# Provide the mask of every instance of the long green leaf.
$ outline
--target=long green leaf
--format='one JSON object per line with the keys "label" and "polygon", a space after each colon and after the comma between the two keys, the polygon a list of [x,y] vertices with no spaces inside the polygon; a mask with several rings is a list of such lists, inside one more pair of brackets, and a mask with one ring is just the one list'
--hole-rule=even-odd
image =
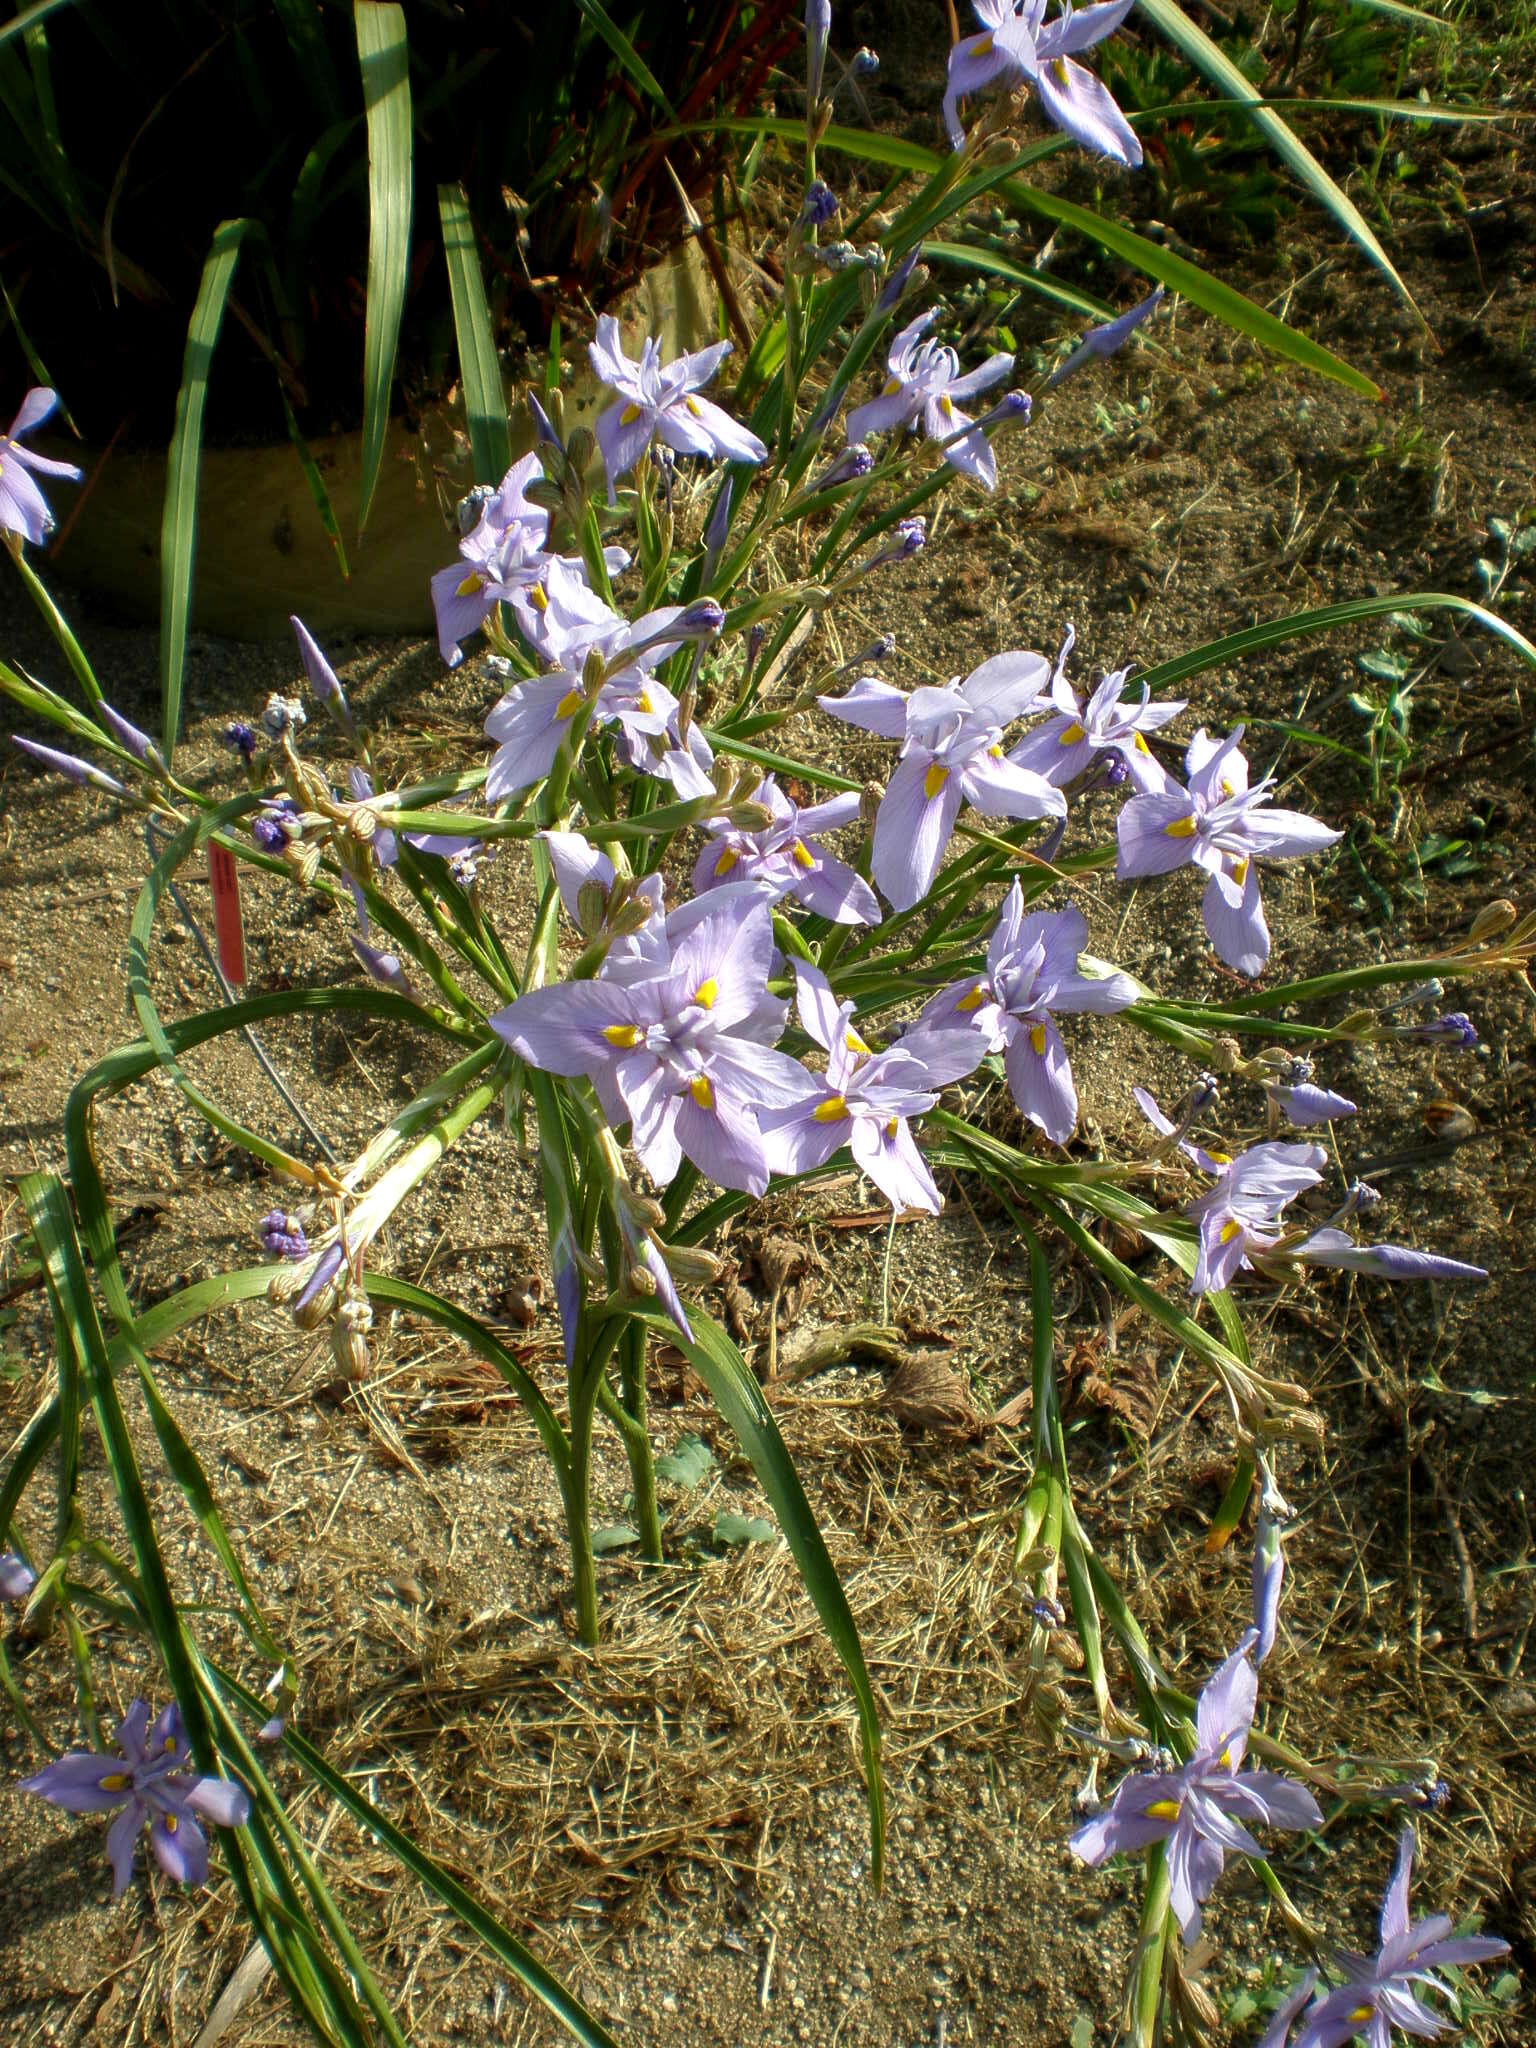
{"label": "long green leaf", "polygon": [[252,223],[237,218],[221,223],[214,233],[190,323],[168,463],[161,535],[160,673],[162,700],[162,750],[168,765],[172,760],[179,724],[194,570],[198,492],[207,379],[242,243]]}
{"label": "long green leaf", "polygon": [[1140,0],[1140,9],[1202,74],[1228,95],[1249,105],[1251,118],[1279,156],[1301,180],[1316,200],[1328,210],[1385,274],[1406,303],[1417,312],[1412,295],[1361,213],[1285,121],[1264,103],[1263,97],[1214,41],[1172,0]]}
{"label": "long green leaf", "polygon": [[358,522],[359,534],[365,526],[382,465],[409,268],[412,197],[412,123],[407,31],[404,10],[392,0],[356,0],[355,23],[367,118],[369,165],[369,246],[366,300],[363,445]]}
{"label": "long green leaf", "polygon": [[34,4],[0,25],[0,46],[17,36],[26,36],[28,32],[65,5],[71,4],[71,0],[34,0]]}
{"label": "long green leaf", "polygon": [[1536,668],[1536,648],[1514,625],[1469,599],[1449,593],[1415,592],[1379,597],[1354,599],[1290,615],[1238,631],[1202,645],[1151,668],[1140,679],[1153,691],[1171,686],[1228,662],[1292,639],[1393,614],[1420,611],[1450,611],[1475,622],[1511,648],[1528,667]]}
{"label": "long green leaf", "polygon": [[1115,310],[1104,302],[1057,282],[1051,278],[987,249],[948,242],[924,242],[922,249],[924,258],[950,266],[999,277],[1023,289],[1096,320],[1112,318]]}
{"label": "long green leaf", "polygon": [[470,213],[461,186],[444,184],[438,187],[438,200],[476,482],[498,484],[511,462],[506,396]]}
{"label": "long green leaf", "polygon": [[662,88],[629,39],[615,23],[599,0],[575,0],[575,4],[614,54],[621,67],[640,89],[655,101],[673,121],[677,118]]}
{"label": "long green leaf", "polygon": [[804,1585],[850,1680],[858,1710],[871,1832],[871,1878],[877,1890],[884,1880],[885,1819],[878,1713],[853,1615],[791,1458],[757,1380],[725,1330],[695,1307],[689,1309],[695,1334],[690,1342],[660,1309],[636,1306],[632,1312],[644,1316],[683,1350],[747,1454],[789,1544]]}

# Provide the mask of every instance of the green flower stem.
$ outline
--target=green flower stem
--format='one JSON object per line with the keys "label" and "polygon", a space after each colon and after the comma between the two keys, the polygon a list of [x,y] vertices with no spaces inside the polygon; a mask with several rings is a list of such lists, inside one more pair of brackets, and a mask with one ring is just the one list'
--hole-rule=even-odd
{"label": "green flower stem", "polygon": [[1147,1852],[1147,1882],[1140,1924],[1140,1933],[1131,1998],[1128,2037],[1134,2048],[1156,2048],[1162,1992],[1164,1958],[1171,1922],[1171,1887],[1164,1843],[1155,1843]]}
{"label": "green flower stem", "polygon": [[[1480,971],[1476,959],[1432,957],[1403,960],[1336,972],[1235,998],[1230,1006],[1237,1012],[1266,1012],[1291,1003],[1304,1003],[1352,992],[1452,975],[1466,977]],[[1486,963],[1509,969],[1508,960]]]}
{"label": "green flower stem", "polygon": [[573,1396],[570,1420],[571,1472],[562,1490],[572,1574],[578,1640],[588,1647],[595,1647],[600,1639],[594,1554],[591,1541],[590,1482],[593,1423],[593,1402],[577,1403]]}
{"label": "green flower stem", "polygon": [[648,1428],[646,1374],[647,1331],[644,1324],[635,1319],[625,1330],[620,1347],[623,1407],[630,1426],[622,1431],[631,1471],[634,1515],[640,1534],[641,1557],[657,1564],[662,1560],[661,1529],[657,1503],[654,1463]]}

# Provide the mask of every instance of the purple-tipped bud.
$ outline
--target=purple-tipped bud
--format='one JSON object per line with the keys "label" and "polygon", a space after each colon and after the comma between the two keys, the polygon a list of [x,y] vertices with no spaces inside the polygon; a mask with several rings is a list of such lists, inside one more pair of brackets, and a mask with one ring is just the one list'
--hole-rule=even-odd
{"label": "purple-tipped bud", "polygon": [[667,630],[668,635],[702,640],[716,636],[723,630],[725,615],[723,608],[715,599],[706,597],[692,602]]}
{"label": "purple-tipped bud", "polygon": [[826,226],[835,216],[840,208],[837,196],[824,180],[818,178],[807,189],[804,199],[800,219],[803,226],[819,229]]}
{"label": "purple-tipped bud", "polygon": [[877,53],[867,46],[861,46],[852,59],[850,65],[850,72],[857,78],[871,78],[878,74],[880,67],[880,59]]}
{"label": "purple-tipped bud", "polygon": [[767,628],[761,623],[756,623],[749,629],[747,637],[747,665],[749,670],[755,663],[767,636]]}
{"label": "purple-tipped bud", "polygon": [[1452,1012],[1418,1025],[1397,1027],[1398,1034],[1410,1039],[1428,1043],[1446,1042],[1459,1049],[1473,1049],[1479,1042],[1479,1034],[1466,1013]]}
{"label": "purple-tipped bud", "polygon": [[308,1256],[309,1245],[302,1217],[275,1210],[263,1216],[257,1229],[262,1248],[268,1256],[296,1261]]}
{"label": "purple-tipped bud", "polygon": [[976,424],[981,427],[1021,427],[1028,424],[1032,414],[1033,402],[1031,395],[1021,389],[1014,389],[1005,394]]}
{"label": "purple-tipped bud", "polygon": [[108,704],[103,702],[96,707],[98,715],[122,747],[141,763],[148,761],[154,746],[148,735]]}
{"label": "purple-tipped bud", "polygon": [[537,439],[545,445],[558,450],[562,445],[558,435],[543,405],[531,387],[525,394],[527,406],[534,422]]}
{"label": "purple-tipped bud", "polygon": [[890,659],[897,649],[894,635],[882,634],[848,663],[843,664],[844,670],[851,670]]}
{"label": "purple-tipped bud", "polygon": [[903,295],[919,259],[920,245],[913,248],[889,275],[877,299],[875,309],[877,313],[888,313],[894,310]]}
{"label": "purple-tipped bud", "polygon": [[120,796],[126,794],[125,785],[80,757],[13,735],[13,744],[30,757],[61,774],[77,786],[91,785],[111,794]]}
{"label": "purple-tipped bud", "polygon": [[1443,1812],[1449,1807],[1453,1798],[1453,1788],[1445,1779],[1437,1778],[1431,1781],[1423,1782],[1412,1788],[1412,1802],[1428,1811]]}
{"label": "purple-tipped bud", "polygon": [[235,721],[226,728],[221,736],[223,744],[240,755],[247,764],[252,760],[260,743],[259,736],[252,726],[242,721]]}
{"label": "purple-tipped bud", "polygon": [[1382,1197],[1378,1189],[1364,1181],[1354,1181],[1349,1187],[1345,1206],[1348,1213],[1360,1213],[1375,1207],[1381,1202]]}
{"label": "purple-tipped bud", "polygon": [[919,517],[904,520],[898,523],[887,543],[862,565],[859,573],[867,573],[879,568],[911,558],[927,544],[926,521]]}
{"label": "purple-tipped bud", "polygon": [[807,96],[813,106],[821,94],[825,60],[830,33],[832,14],[831,0],[807,0],[804,19],[806,35],[807,67]]}
{"label": "purple-tipped bud", "polygon": [[866,445],[858,443],[845,448],[812,485],[812,490],[825,490],[859,480],[868,475],[874,466],[875,458]]}
{"label": "purple-tipped bud", "polygon": [[286,1723],[284,1716],[274,1716],[264,1723],[257,1732],[257,1740],[269,1744],[277,1742],[285,1733]]}
{"label": "purple-tipped bud", "polygon": [[732,511],[733,481],[728,475],[719,491],[704,534],[707,561],[712,569],[728,537]]}
{"label": "purple-tipped bud", "polygon": [[308,630],[296,616],[290,616],[290,623],[296,634],[303,664],[310,686],[316,697],[338,721],[350,737],[355,735],[355,728],[349,705],[335,672]]}
{"label": "purple-tipped bud", "polygon": [[351,944],[361,963],[372,978],[399,994],[411,996],[414,990],[397,954],[375,948],[355,932],[350,935]]}
{"label": "purple-tipped bud", "polygon": [[0,1601],[18,1602],[28,1598],[36,1584],[36,1574],[15,1552],[0,1553]]}
{"label": "purple-tipped bud", "polygon": [[1284,1574],[1284,1564],[1280,1521],[1270,1514],[1267,1504],[1261,1503],[1252,1567],[1252,1608],[1255,1633],[1254,1662],[1260,1666],[1273,1648],[1277,1629],[1279,1603]]}
{"label": "purple-tipped bud", "polygon": [[292,1314],[295,1321],[301,1328],[313,1328],[318,1319],[315,1313],[316,1307],[336,1280],[344,1266],[344,1253],[339,1241],[327,1248],[320,1258],[313,1273],[292,1305]]}

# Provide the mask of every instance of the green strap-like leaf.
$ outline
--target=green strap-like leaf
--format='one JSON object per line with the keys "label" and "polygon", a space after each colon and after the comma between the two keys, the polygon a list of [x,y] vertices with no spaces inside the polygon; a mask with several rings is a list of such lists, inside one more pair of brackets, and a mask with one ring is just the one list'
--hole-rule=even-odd
{"label": "green strap-like leaf", "polygon": [[758,1382],[726,1331],[696,1307],[689,1307],[695,1337],[687,1340],[659,1308],[633,1308],[680,1347],[705,1383],[714,1402],[746,1452],[788,1542],[802,1580],[851,1683],[859,1718],[871,1836],[871,1877],[877,1890],[883,1881],[885,1822],[878,1713],[853,1615],[792,1460]]}
{"label": "green strap-like leaf", "polygon": [[355,25],[367,115],[370,201],[364,366],[364,415],[358,529],[365,527],[383,460],[409,266],[412,199],[412,124],[407,32],[404,10],[392,0],[356,0]]}
{"label": "green strap-like leaf", "polygon": [[511,463],[506,397],[472,222],[462,187],[444,184],[438,187],[438,202],[476,482],[498,484]]}
{"label": "green strap-like leaf", "polygon": [[1417,312],[1412,295],[1361,213],[1285,121],[1264,103],[1263,97],[1214,41],[1172,0],[1140,0],[1140,14],[1150,18],[1162,33],[1204,75],[1228,95],[1247,104],[1254,123],[1318,202],[1325,207],[1386,275],[1405,302]]}
{"label": "green strap-like leaf", "polygon": [[170,764],[179,728],[186,647],[193,584],[198,491],[207,378],[243,241],[252,224],[247,219],[223,221],[214,233],[190,323],[168,463],[161,535],[160,673],[162,700],[162,752]]}
{"label": "green strap-like leaf", "polygon": [[614,54],[620,66],[639,88],[656,102],[671,120],[677,118],[662,88],[627,36],[617,26],[599,0],[575,0],[575,4]]}

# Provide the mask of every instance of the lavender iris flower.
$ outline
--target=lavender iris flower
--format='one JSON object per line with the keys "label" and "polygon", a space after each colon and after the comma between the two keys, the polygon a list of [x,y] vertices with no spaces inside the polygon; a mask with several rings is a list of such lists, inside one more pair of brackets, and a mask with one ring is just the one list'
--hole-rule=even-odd
{"label": "lavender iris flower", "polygon": [[700,854],[693,876],[695,891],[703,893],[724,883],[755,879],[772,886],[774,901],[792,894],[813,912],[837,924],[874,926],[881,921],[880,906],[873,890],[853,869],[820,846],[814,835],[852,824],[859,814],[859,792],[842,793],[818,805],[801,809],[786,797],[770,775],[753,792],[750,801],[767,807],[773,819],[766,829],[753,832],[734,827],[725,818],[705,821],[713,840]]}
{"label": "lavender iris flower", "polygon": [[537,456],[529,453],[509,469],[496,492],[485,501],[475,526],[460,542],[461,561],[436,572],[430,581],[441,655],[451,668],[462,660],[461,643],[481,627],[497,605],[539,574],[546,560],[544,548],[548,533],[550,513],[526,496],[527,485],[542,480],[544,473]]}
{"label": "lavender iris flower", "polygon": [[1040,775],[1023,770],[1003,757],[1002,730],[1032,706],[1049,678],[1049,666],[1038,653],[1012,652],[995,656],[946,688],[920,687],[909,695],[876,678],[861,678],[842,698],[819,697],[820,708],[841,721],[903,743],[901,756],[877,815],[872,854],[873,878],[897,910],[915,906],[930,888],[964,801],[985,815],[1022,819],[1066,816],[1066,799]]}
{"label": "lavender iris flower", "polygon": [[1135,0],[1107,0],[1075,11],[1069,4],[1048,26],[1044,20],[1047,0],[972,0],[982,33],[957,42],[950,54],[943,116],[952,147],[963,148],[966,136],[958,118],[958,101],[990,86],[1033,85],[1048,118],[1087,149],[1134,168],[1144,160],[1141,147],[1109,92],[1073,57],[1112,34],[1130,12]]}
{"label": "lavender iris flower", "polygon": [[28,392],[6,435],[0,436],[0,530],[20,535],[39,546],[56,522],[31,472],[79,481],[83,473],[79,466],[40,456],[20,444],[20,437],[38,429],[57,407],[57,394],[48,387],[35,387]]}
{"label": "lavender iris flower", "polygon": [[987,1051],[1003,1051],[1010,1090],[1019,1109],[1055,1143],[1066,1144],[1076,1126],[1079,1104],[1066,1054],[1052,1012],[1114,1013],[1137,1001],[1139,992],[1131,977],[1117,972],[1098,980],[1078,974],[1077,964],[1088,938],[1086,918],[1071,904],[1059,912],[1025,914],[1022,888],[1015,879],[989,943],[986,975],[954,984],[930,1001],[918,1019],[918,1031],[975,1030]]}
{"label": "lavender iris flower", "polygon": [[621,402],[605,410],[594,427],[607,472],[609,504],[614,504],[616,480],[632,468],[656,436],[676,452],[756,465],[767,459],[767,446],[715,403],[698,395],[732,349],[729,341],[683,355],[663,367],[658,340],[647,338],[638,364],[624,353],[618,320],[608,314],[599,318],[588,354],[598,378],[620,394]]}
{"label": "lavender iris flower", "polygon": [[1163,792],[1137,795],[1123,808],[1118,821],[1118,878],[1123,880],[1167,872],[1192,861],[1210,877],[1201,907],[1208,934],[1220,959],[1246,976],[1258,975],[1269,957],[1270,939],[1259,895],[1258,861],[1305,856],[1338,842],[1342,834],[1303,813],[1269,807],[1272,777],[1249,788],[1248,763],[1239,746],[1242,726],[1222,741],[1199,729],[1186,752],[1187,790],[1172,782]]}
{"label": "lavender iris flower", "polygon": [[1262,1858],[1263,1850],[1243,1822],[1257,1822],[1293,1832],[1319,1827],[1323,1816],[1313,1796],[1301,1785],[1275,1772],[1241,1770],[1256,1701],[1257,1677],[1244,1644],[1218,1667],[1197,1702],[1195,1749],[1188,1761],[1173,1771],[1135,1773],[1122,1780],[1106,1810],[1073,1833],[1069,1846],[1082,1861],[1096,1868],[1114,1854],[1139,1852],[1158,1840],[1166,1842],[1172,1906],[1186,1945],[1200,1936],[1202,1906],[1220,1875],[1227,1850]]}
{"label": "lavender iris flower", "polygon": [[961,376],[957,354],[951,347],[923,338],[938,314],[930,308],[895,336],[888,355],[889,379],[879,396],[851,411],[846,425],[849,442],[862,442],[869,433],[914,429],[920,423],[927,440],[942,443],[945,461],[989,490],[996,484],[996,459],[985,437],[955,402],[991,388],[1012,373],[1013,355],[996,353],[975,369]]}
{"label": "lavender iris flower", "polygon": [[771,1049],[783,1027],[785,1005],[766,992],[775,952],[770,911],[757,893],[691,917],[674,945],[679,926],[669,919],[664,953],[605,961],[597,979],[548,987],[526,994],[491,1019],[493,1027],[523,1060],[547,1072],[590,1077],[612,1127],[630,1121],[635,1151],[658,1186],[671,1182],[684,1154],[720,1185],[762,1195],[771,1169],[758,1114],[797,1102],[816,1085],[797,1062]]}
{"label": "lavender iris flower", "polygon": [[1149,750],[1145,735],[1166,725],[1186,707],[1182,699],[1153,704],[1144,685],[1140,704],[1122,705],[1129,669],[1108,672],[1085,699],[1066,681],[1065,668],[1076,638],[1070,626],[1050,682],[1050,699],[1056,714],[1034,729],[1008,753],[1011,761],[1062,788],[1074,781],[1105,753],[1122,762],[1136,790],[1149,794],[1162,793],[1174,785]]}
{"label": "lavender iris flower", "polygon": [[825,1076],[801,1101],[764,1114],[761,1123],[777,1170],[801,1174],[825,1163],[844,1146],[899,1214],[912,1210],[938,1215],[943,1202],[911,1135],[907,1119],[932,1109],[938,1100],[933,1088],[954,1075],[943,1059],[950,1049],[941,1039],[927,1042],[940,1063],[936,1073],[917,1052],[917,1040],[875,1053],[853,1026],[853,1002],[839,1004],[819,969],[796,960],[797,1008],[803,1030],[829,1054]]}
{"label": "lavender iris flower", "polygon": [[[1380,1946],[1374,1958],[1348,1952],[1337,1958],[1349,1981],[1329,1992],[1310,2009],[1293,2048],[1336,2048],[1363,2036],[1368,2048],[1387,2048],[1393,2027],[1417,2037],[1432,2038],[1451,2030],[1453,2022],[1421,2001],[1414,1986],[1423,1985],[1447,1997],[1447,1987],[1432,1974],[1435,1969],[1485,1961],[1508,1953],[1509,1943],[1494,1937],[1453,1937],[1450,1917],[1438,1914],[1410,1925],[1408,1899],[1415,1840],[1411,1825],[1401,1836],[1398,1855],[1379,1918]],[[1261,2048],[1286,2048],[1292,2025],[1306,1997],[1300,1985],[1267,2030]],[[1308,1993],[1317,1976],[1312,1971],[1304,1984]]]}
{"label": "lavender iris flower", "polygon": [[1155,313],[1165,297],[1165,287],[1160,284],[1151,294],[1118,318],[1087,331],[1075,349],[1047,380],[1047,388],[1053,387],[1068,378],[1090,361],[1107,359],[1119,351],[1139,327]]}
{"label": "lavender iris flower", "polygon": [[1199,1226],[1199,1252],[1190,1291],[1195,1294],[1226,1288],[1240,1269],[1252,1267],[1251,1255],[1273,1250],[1282,1238],[1281,1212],[1294,1198],[1320,1184],[1329,1156],[1322,1146],[1265,1143],[1247,1149],[1221,1170],[1214,1187],[1188,1207],[1185,1213]]}
{"label": "lavender iris flower", "polygon": [[18,1554],[7,1551],[0,1555],[0,1601],[19,1602],[29,1597],[36,1584],[36,1575]]}
{"label": "lavender iris flower", "polygon": [[24,1781],[21,1787],[74,1814],[122,1809],[107,1835],[107,1853],[114,1875],[114,1894],[122,1894],[131,1879],[135,1842],[142,1827],[149,1822],[151,1848],[162,1869],[176,1881],[201,1886],[208,1876],[208,1846],[198,1816],[221,1826],[238,1826],[249,1817],[249,1798],[243,1787],[222,1778],[188,1773],[188,1746],[179,1710],[173,1703],[165,1708],[150,1728],[148,1703],[135,1699],[117,1732],[120,1756],[73,1751]]}

